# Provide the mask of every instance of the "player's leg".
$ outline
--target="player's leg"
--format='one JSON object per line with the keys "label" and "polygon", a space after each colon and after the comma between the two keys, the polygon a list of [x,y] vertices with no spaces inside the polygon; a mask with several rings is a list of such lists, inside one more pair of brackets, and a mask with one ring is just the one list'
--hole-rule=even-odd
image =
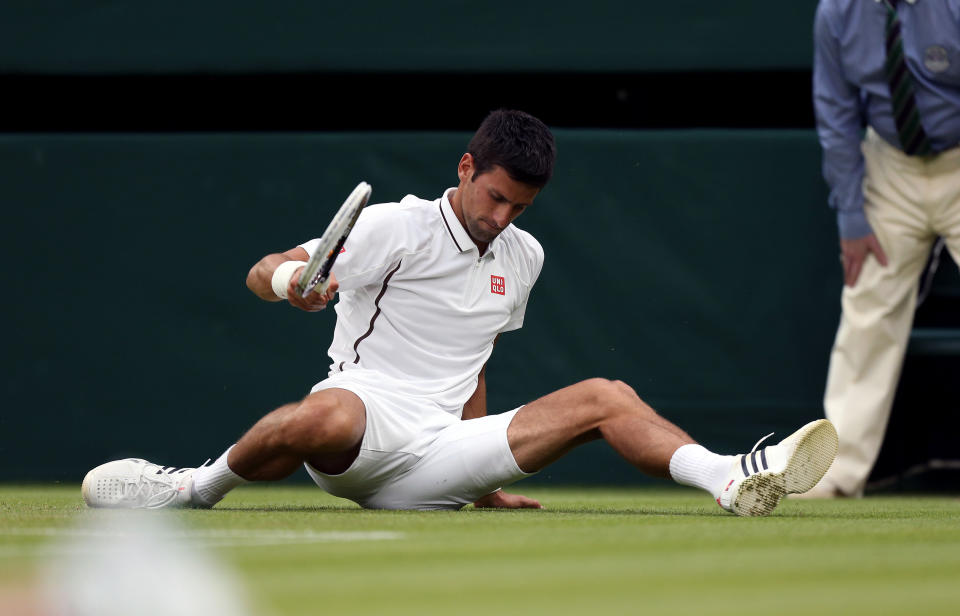
{"label": "player's leg", "polygon": [[211,506],[218,502],[233,488],[249,481],[268,481],[286,478],[307,462],[319,470],[332,474],[344,471],[357,456],[366,426],[365,406],[357,395],[345,389],[333,388],[314,392],[298,403],[288,404],[273,411],[257,422],[242,438],[211,465],[200,468],[194,474],[191,495],[194,505]]}
{"label": "player's leg", "polygon": [[658,414],[637,395],[631,387],[622,382],[603,379],[590,379],[554,392],[522,407],[508,428],[508,440],[519,467],[526,472],[536,472],[561,457],[573,448],[589,441],[603,438],[624,458],[646,474],[665,478],[669,477],[669,460],[678,447],[695,442],[687,433]]}
{"label": "player's leg", "polygon": [[[558,391],[514,411],[463,421],[456,421],[439,431],[414,466],[377,489],[375,494],[364,500],[364,507],[393,509],[456,509],[539,470],[577,445],[599,438],[605,438],[630,461],[649,474],[666,477],[672,453],[685,445],[700,449],[685,432],[654,412],[626,384],[600,379],[593,379]],[[722,461],[715,483],[719,484],[731,465],[731,460]]]}
{"label": "player's leg", "polygon": [[88,505],[95,507],[152,508],[175,506],[210,507],[224,497],[233,488],[248,481],[281,479],[291,474],[305,462],[328,472],[338,472],[349,466],[363,437],[366,424],[365,407],[357,395],[342,389],[326,389],[312,393],[300,402],[283,406],[263,417],[243,437],[212,464],[196,468],[167,467],[136,459],[119,460],[102,465],[89,472],[83,482],[82,493]]}
{"label": "player's leg", "polygon": [[276,480],[285,478],[301,467],[305,461],[324,472],[333,473],[340,472],[351,464],[362,439],[366,424],[364,404],[357,395],[345,389],[325,389],[311,394],[300,402],[283,406],[262,418],[231,448],[228,458],[229,467],[237,474],[250,481]]}
{"label": "player's leg", "polygon": [[697,444],[681,429],[659,415],[625,383],[603,379],[591,379],[552,393],[519,409],[507,430],[508,443],[518,466],[524,472],[537,472],[581,443],[600,438],[606,440],[623,458],[645,473],[701,488],[711,493],[721,506],[740,515],[764,515],[770,512],[785,494],[807,491],[823,476],[836,454],[836,432],[827,420],[812,422],[779,443],[742,456],[720,456]]}
{"label": "player's leg", "polygon": [[363,502],[364,507],[383,509],[457,509],[529,475],[519,469],[507,441],[506,433],[509,424],[516,414],[515,410],[463,421],[455,420],[429,438],[430,443],[413,464],[377,488],[374,494]]}

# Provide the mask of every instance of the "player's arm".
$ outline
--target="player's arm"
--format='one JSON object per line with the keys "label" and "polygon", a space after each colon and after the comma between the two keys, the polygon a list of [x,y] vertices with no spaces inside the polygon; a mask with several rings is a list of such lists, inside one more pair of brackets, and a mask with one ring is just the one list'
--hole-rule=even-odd
{"label": "player's arm", "polygon": [[282,253],[269,254],[256,263],[248,273],[246,283],[249,289],[258,297],[266,301],[276,302],[285,299],[275,291],[275,282],[282,288],[284,280],[276,281],[275,277],[287,279],[286,285],[286,299],[293,305],[303,310],[311,312],[322,310],[334,295],[338,287],[336,279],[331,272],[331,283],[324,294],[310,293],[305,297],[301,297],[296,289],[296,284],[309,256],[306,250],[299,246]]}
{"label": "player's arm", "polygon": [[482,417],[487,414],[485,375],[486,366],[485,364],[479,373],[477,386],[474,392],[464,405],[462,413],[462,419],[467,420]]}
{"label": "player's arm", "polygon": [[[486,391],[485,376],[486,364],[484,364],[478,375],[478,382],[474,392],[464,405],[461,416],[462,420],[466,420],[486,416],[487,412]],[[497,334],[492,344],[495,346],[501,334]]]}

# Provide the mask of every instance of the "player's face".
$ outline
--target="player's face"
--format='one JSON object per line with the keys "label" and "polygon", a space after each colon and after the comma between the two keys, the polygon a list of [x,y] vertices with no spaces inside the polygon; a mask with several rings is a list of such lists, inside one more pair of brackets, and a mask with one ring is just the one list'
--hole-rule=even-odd
{"label": "player's face", "polygon": [[475,170],[471,154],[464,154],[458,167],[460,183],[456,200],[459,204],[459,213],[455,203],[454,208],[472,239],[479,245],[489,244],[515,219],[530,205],[539,192],[539,188],[512,179],[502,167],[496,166],[474,178]]}

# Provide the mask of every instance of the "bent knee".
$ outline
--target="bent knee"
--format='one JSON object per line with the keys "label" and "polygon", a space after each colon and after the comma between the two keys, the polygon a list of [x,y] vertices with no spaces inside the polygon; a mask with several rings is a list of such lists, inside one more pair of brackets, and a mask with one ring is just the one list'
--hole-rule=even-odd
{"label": "bent knee", "polygon": [[306,398],[286,417],[280,430],[282,439],[290,448],[306,453],[318,451],[339,450],[353,446],[362,438],[365,426],[364,416],[357,416],[356,411],[332,400],[321,396],[311,395]]}
{"label": "bent knee", "polygon": [[651,408],[643,402],[633,388],[623,381],[604,378],[591,378],[579,384],[586,398],[585,403],[613,410],[635,410],[639,405],[646,409]]}
{"label": "bent knee", "polygon": [[611,382],[612,386],[619,394],[632,400],[638,400],[639,396],[633,387],[621,380],[613,380]]}
{"label": "bent knee", "polygon": [[637,397],[635,390],[628,384],[620,380],[615,380],[599,377],[583,380],[579,385],[592,394],[595,395],[608,397],[613,396],[622,396]]}

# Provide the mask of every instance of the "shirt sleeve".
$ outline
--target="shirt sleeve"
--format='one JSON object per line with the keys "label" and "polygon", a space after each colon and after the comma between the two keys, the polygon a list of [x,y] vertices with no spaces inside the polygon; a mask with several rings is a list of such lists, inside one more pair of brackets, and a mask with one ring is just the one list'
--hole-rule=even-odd
{"label": "shirt sleeve", "polygon": [[[372,284],[380,284],[389,270],[396,266],[403,255],[397,241],[404,235],[395,223],[396,214],[400,206],[396,204],[380,204],[366,207],[361,213],[345,243],[333,267],[333,272],[337,279],[340,292],[350,291]],[[320,239],[314,239],[299,245],[312,257],[319,245]]]}
{"label": "shirt sleeve", "polygon": [[816,13],[814,29],[814,57],[813,90],[818,136],[823,152],[823,175],[829,187],[829,205],[836,210],[840,237],[844,239],[853,239],[873,233],[863,212],[862,184],[864,176],[864,163],[860,147],[864,125],[860,108],[859,89],[847,80],[844,73],[839,40],[835,30],[839,23],[839,16],[833,3],[821,2]]}

